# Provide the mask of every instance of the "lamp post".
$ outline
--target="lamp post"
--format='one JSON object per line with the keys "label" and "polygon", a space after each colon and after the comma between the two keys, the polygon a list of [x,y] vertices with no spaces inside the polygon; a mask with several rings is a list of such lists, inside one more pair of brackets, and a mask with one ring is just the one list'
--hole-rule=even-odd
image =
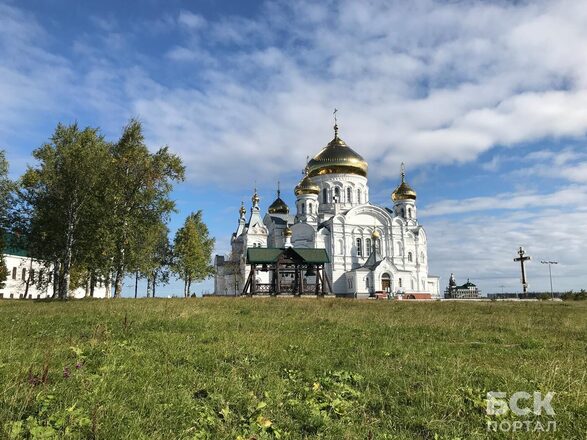
{"label": "lamp post", "polygon": [[558,264],[558,262],[556,261],[541,261],[541,264],[548,264],[549,272],[550,284],[551,292],[551,296],[552,300],[554,298],[553,291],[552,277],[551,266],[554,264]]}

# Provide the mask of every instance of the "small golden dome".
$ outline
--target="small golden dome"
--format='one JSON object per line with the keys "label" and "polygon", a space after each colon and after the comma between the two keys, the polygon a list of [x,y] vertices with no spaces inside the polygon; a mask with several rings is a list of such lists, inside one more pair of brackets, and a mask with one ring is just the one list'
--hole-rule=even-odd
{"label": "small golden dome", "polygon": [[313,183],[309,177],[307,173],[298,184],[295,188],[294,192],[296,196],[307,194],[314,194],[318,195],[320,191],[319,186]]}
{"label": "small golden dome", "polygon": [[375,230],[374,230],[371,235],[371,237],[374,241],[375,240],[380,238],[380,234],[379,231]]}
{"label": "small golden dome", "polygon": [[241,206],[239,210],[239,215],[240,213],[241,217],[244,217],[246,213],[246,209],[244,205],[244,202],[241,202]]}
{"label": "small golden dome", "polygon": [[410,187],[405,180],[405,168],[402,162],[401,175],[401,182],[399,186],[394,190],[391,197],[393,201],[408,200],[416,200],[417,195],[415,190]]}
{"label": "small golden dome", "polygon": [[327,174],[355,174],[367,177],[368,165],[364,158],[348,146],[343,140],[338,137],[338,128],[335,124],[335,136],[333,140],[308,162],[307,169],[309,177]]}
{"label": "small golden dome", "polygon": [[289,214],[289,208],[285,202],[280,198],[280,192],[278,189],[276,200],[269,206],[268,211],[271,214]]}
{"label": "small golden dome", "polygon": [[260,202],[260,198],[258,194],[257,193],[256,188],[254,192],[254,193],[251,199],[254,205],[259,203]]}
{"label": "small golden dome", "polygon": [[283,234],[284,237],[291,237],[293,233],[292,234],[292,230],[288,227],[290,226],[287,226],[284,231]]}

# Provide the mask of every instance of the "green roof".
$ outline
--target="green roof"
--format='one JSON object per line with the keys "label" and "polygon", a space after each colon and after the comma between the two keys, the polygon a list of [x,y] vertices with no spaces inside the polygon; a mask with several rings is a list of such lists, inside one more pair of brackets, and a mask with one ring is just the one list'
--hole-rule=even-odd
{"label": "green roof", "polygon": [[267,264],[276,262],[280,255],[289,250],[298,256],[304,263],[317,264],[329,263],[329,259],[325,249],[287,248],[289,249],[277,248],[247,248],[247,262],[250,264]]}
{"label": "green roof", "polygon": [[24,257],[28,257],[28,251],[22,247],[18,246],[19,239],[15,235],[11,234],[4,234],[4,249],[1,249],[3,253],[8,255]]}

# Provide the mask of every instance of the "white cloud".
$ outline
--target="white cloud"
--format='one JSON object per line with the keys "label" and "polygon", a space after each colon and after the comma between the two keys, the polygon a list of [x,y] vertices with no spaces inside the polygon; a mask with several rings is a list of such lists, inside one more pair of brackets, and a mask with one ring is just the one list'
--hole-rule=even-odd
{"label": "white cloud", "polygon": [[207,23],[204,17],[198,14],[195,14],[189,11],[183,10],[179,12],[178,21],[179,24],[188,28],[192,30],[199,30],[205,27]]}
{"label": "white cloud", "polygon": [[571,211],[556,209],[542,209],[533,213],[508,212],[498,215],[471,216],[456,218],[441,218],[426,220],[426,229],[428,233],[430,267],[431,273],[442,276],[444,289],[451,271],[455,273],[459,282],[463,282],[468,276],[486,293],[496,293],[501,291],[502,284],[505,292],[517,292],[521,290],[519,264],[512,262],[518,247],[523,245],[533,260],[527,264],[527,269],[531,291],[550,291],[547,267],[540,264],[540,260],[555,260],[560,263],[553,269],[554,287],[556,291],[587,288],[587,281],[584,276],[584,262],[587,257],[587,236],[583,233],[587,228],[587,210]]}
{"label": "white cloud", "polygon": [[[209,24],[209,33],[190,50],[208,50],[205,41],[227,44],[225,57],[208,76],[210,81],[206,94],[195,94],[188,90],[164,87],[161,96],[141,96],[135,108],[149,121],[174,120],[172,125],[158,124],[151,133],[155,141],[173,138],[173,146],[192,157],[200,151],[216,151],[232,164],[247,162],[230,180],[246,181],[259,174],[269,177],[303,165],[304,156],[315,154],[330,137],[330,115],[333,107],[340,108],[341,132],[345,139],[371,161],[371,178],[381,177],[403,160],[413,165],[470,161],[496,145],[514,145],[547,137],[580,136],[587,130],[587,93],[584,68],[587,50],[587,19],[583,10],[568,2],[486,5],[474,2],[467,6],[426,1],[413,3],[345,2],[337,6],[305,3],[266,9],[269,13],[254,20],[232,18]],[[193,178],[227,180],[210,169],[210,161],[198,159],[192,166]],[[187,113],[207,116],[190,119],[173,115],[176,108],[193,109]]]}
{"label": "white cloud", "polygon": [[[159,77],[140,47],[131,46],[141,39],[116,32],[109,20],[109,32],[97,44],[91,40],[77,44],[78,53],[90,61],[88,70],[74,72],[68,61],[41,48],[38,40],[29,36],[45,32],[34,19],[11,7],[6,7],[0,37],[9,50],[30,52],[30,70],[7,64],[0,73],[11,92],[0,113],[20,114],[31,101],[48,108],[63,100],[71,106],[79,101],[71,96],[87,96],[105,123],[137,114],[145,122],[151,143],[168,144],[187,159],[191,180],[229,184],[248,182],[255,176],[269,180],[302,167],[306,156],[315,154],[331,138],[331,109],[339,108],[341,135],[371,162],[370,177],[377,181],[404,160],[411,166],[470,161],[497,145],[511,146],[545,138],[584,135],[587,127],[587,9],[571,1],[484,4],[475,1],[468,4],[427,1],[407,2],[347,2],[330,3],[298,2],[267,3],[256,18],[222,17],[215,21],[183,9],[176,14],[177,25],[195,32],[180,33],[165,52],[169,62],[192,66],[199,79],[194,87]],[[144,90],[135,86],[137,71],[155,85]],[[227,176],[217,170],[218,163],[238,170]],[[582,167],[570,172],[581,183]],[[74,93],[56,82],[79,86]],[[103,83],[94,79],[98,77],[109,77]]]}
{"label": "white cloud", "polygon": [[489,197],[478,197],[456,200],[444,200],[435,202],[431,204],[424,209],[421,209],[421,213],[426,216],[436,216],[469,213],[483,211],[514,210],[526,210],[532,208],[537,208],[558,207],[566,209],[584,206],[587,206],[587,186],[576,185],[564,188],[552,193],[543,194],[535,193],[504,193]]}

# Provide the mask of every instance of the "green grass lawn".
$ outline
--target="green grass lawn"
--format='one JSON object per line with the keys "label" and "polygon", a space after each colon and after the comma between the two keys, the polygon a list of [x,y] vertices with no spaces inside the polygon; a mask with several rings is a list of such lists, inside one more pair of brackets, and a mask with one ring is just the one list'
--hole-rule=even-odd
{"label": "green grass lawn", "polygon": [[[55,302],[0,301],[0,438],[191,439],[232,439],[307,438],[356,439],[587,438],[587,302],[482,302],[404,302],[301,299],[207,298],[203,299],[107,300]],[[521,417],[510,414],[489,420],[508,421],[557,422],[557,432],[490,433],[486,431],[485,397],[488,391],[556,392],[552,402],[556,415]]]}

